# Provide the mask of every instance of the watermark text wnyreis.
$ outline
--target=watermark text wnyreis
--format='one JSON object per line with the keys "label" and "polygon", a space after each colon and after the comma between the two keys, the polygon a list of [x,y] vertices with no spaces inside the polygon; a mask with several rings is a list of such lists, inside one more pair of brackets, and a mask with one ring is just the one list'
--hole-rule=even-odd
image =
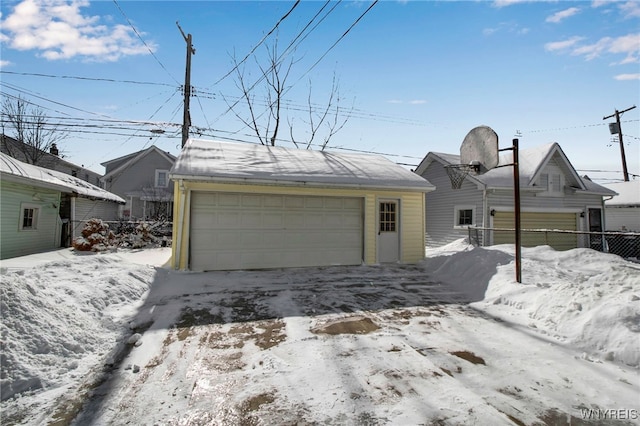
{"label": "watermark text wnyreis", "polygon": [[582,420],[636,420],[640,419],[640,411],[636,409],[599,409],[581,409]]}

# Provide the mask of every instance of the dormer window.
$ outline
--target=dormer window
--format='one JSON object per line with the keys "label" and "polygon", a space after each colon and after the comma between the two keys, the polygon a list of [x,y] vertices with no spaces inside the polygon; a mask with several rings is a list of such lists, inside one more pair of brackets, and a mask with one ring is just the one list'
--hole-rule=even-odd
{"label": "dormer window", "polygon": [[562,193],[563,185],[562,178],[562,174],[550,173],[540,174],[539,186],[544,189],[545,189],[547,193],[556,195]]}

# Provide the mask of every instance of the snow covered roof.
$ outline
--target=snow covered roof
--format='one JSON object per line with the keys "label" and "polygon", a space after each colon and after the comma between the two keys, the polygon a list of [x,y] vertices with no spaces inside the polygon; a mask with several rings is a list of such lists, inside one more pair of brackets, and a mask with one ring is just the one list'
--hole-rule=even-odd
{"label": "snow covered roof", "polygon": [[[559,167],[564,171],[567,181],[567,185],[577,190],[604,195],[615,195],[614,191],[580,177],[562,150],[558,143],[554,142],[535,147],[519,150],[519,170],[521,187],[529,187],[533,186],[540,174],[548,163],[553,157],[557,157]],[[505,151],[505,154],[501,155],[499,159],[498,167],[490,170],[483,174],[470,174],[467,178],[487,188],[513,188],[513,168],[505,165],[513,164],[513,151]],[[431,161],[438,161],[444,165],[460,163],[460,155],[430,152],[421,163],[416,172],[421,174]]]}
{"label": "snow covered roof", "polygon": [[93,198],[111,201],[124,204],[125,200],[118,196],[78,178],[58,171],[46,169],[41,167],[19,161],[5,154],[0,153],[0,171],[3,180],[13,180],[18,182],[27,183],[37,186],[44,187],[67,193],[72,193],[85,198]]}
{"label": "snow covered roof", "polygon": [[605,206],[640,206],[640,180],[632,180],[634,181],[621,182],[604,184],[605,187],[619,194],[610,199],[605,201]]}
{"label": "snow covered roof", "polygon": [[319,186],[411,190],[426,192],[436,189],[427,180],[381,156],[365,154],[351,154],[267,146],[248,143],[235,143],[190,139],[179,156],[170,172],[171,179],[181,179],[223,182],[262,183],[301,186]]}

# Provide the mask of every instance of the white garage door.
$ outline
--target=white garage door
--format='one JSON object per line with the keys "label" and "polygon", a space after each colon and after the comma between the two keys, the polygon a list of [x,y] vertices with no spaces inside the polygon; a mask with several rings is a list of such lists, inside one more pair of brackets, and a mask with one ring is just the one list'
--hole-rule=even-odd
{"label": "white garage door", "polygon": [[312,266],[345,265],[361,264],[363,257],[363,227],[362,198],[352,198],[225,193],[193,192],[191,201],[190,268],[197,271]]}

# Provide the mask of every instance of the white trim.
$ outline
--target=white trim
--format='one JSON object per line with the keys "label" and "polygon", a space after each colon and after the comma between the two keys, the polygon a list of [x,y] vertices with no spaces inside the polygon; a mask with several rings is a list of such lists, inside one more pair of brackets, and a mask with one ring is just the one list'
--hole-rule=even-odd
{"label": "white trim", "polygon": [[[19,231],[27,231],[25,232],[33,231],[37,231],[40,212],[42,205],[33,203],[25,202],[20,203],[19,227]],[[32,225],[29,227],[24,227],[24,213],[26,209],[33,209]]]}
{"label": "white trim", "polygon": [[[169,185],[169,179],[170,181],[169,174],[169,170],[165,169],[156,169],[155,172],[154,187],[159,188],[167,188]],[[165,174],[165,178],[164,185],[159,185],[158,182],[159,175],[160,173],[164,173]]]}
{"label": "white trim", "polygon": [[[454,205],[453,218],[453,229],[466,229],[470,226],[476,226],[476,205]],[[472,223],[460,225],[459,222],[460,216],[459,214],[461,210],[472,210]]]}
{"label": "white trim", "polygon": [[[380,234],[381,236],[380,225],[380,207],[381,203],[396,203],[395,220],[395,231],[388,231],[391,232],[395,232],[397,239],[397,260],[394,262],[402,262],[402,234],[401,230],[402,214],[401,198],[393,198],[376,196],[375,219],[376,241],[376,263],[380,263],[381,251],[381,241]],[[363,259],[364,259],[366,250],[363,246]],[[364,211],[365,206],[362,206],[364,215],[367,215]],[[364,221],[363,223],[363,233],[364,231]]]}

